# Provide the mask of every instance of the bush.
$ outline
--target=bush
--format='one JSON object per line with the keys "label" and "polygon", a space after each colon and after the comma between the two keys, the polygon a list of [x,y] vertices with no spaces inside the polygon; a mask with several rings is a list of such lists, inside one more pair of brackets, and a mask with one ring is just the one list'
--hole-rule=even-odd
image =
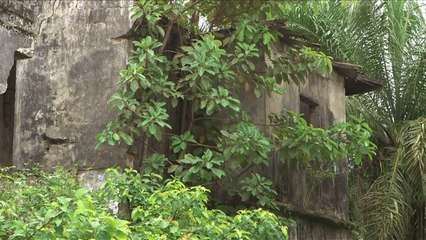
{"label": "bush", "polygon": [[[8,168],[2,168],[0,174],[0,239],[182,239],[287,239],[287,229],[282,223],[282,219],[270,212],[261,209],[251,210],[241,210],[231,216],[220,210],[207,208],[208,196],[208,190],[202,186],[186,187],[181,181],[170,179],[164,180],[159,176],[154,174],[141,176],[134,170],[126,170],[122,173],[115,169],[108,170],[106,183],[99,191],[91,192],[81,187],[75,174],[71,172],[61,171],[49,174],[36,170],[14,171]],[[113,212],[109,207],[112,201],[128,205],[130,210],[130,218],[126,219]]]}

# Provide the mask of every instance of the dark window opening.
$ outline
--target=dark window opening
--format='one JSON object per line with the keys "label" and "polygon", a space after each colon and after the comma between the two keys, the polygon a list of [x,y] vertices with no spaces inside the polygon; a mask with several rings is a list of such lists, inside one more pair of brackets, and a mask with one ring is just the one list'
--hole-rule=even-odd
{"label": "dark window opening", "polygon": [[7,82],[8,86],[6,92],[0,96],[0,166],[10,166],[13,164],[12,159],[13,144],[14,122],[15,95],[16,77],[16,61],[10,72]]}
{"label": "dark window opening", "polygon": [[304,96],[300,96],[300,104],[299,111],[302,116],[308,124],[311,124],[316,127],[319,127],[319,119],[317,111],[318,104],[310,99]]}

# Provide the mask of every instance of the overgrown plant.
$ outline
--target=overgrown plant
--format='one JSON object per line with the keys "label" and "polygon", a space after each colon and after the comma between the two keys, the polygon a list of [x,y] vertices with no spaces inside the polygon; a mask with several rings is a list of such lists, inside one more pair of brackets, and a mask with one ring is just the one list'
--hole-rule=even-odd
{"label": "overgrown plant", "polygon": [[135,239],[278,239],[287,239],[287,227],[283,226],[286,221],[272,213],[261,209],[251,210],[240,210],[233,216],[226,215],[223,211],[215,209],[210,210],[206,207],[209,190],[201,186],[187,187],[181,182],[177,180],[167,180],[164,185],[161,176],[153,174],[141,176],[134,170],[126,170],[124,174],[112,169],[107,173],[109,177],[105,185],[105,194],[120,203],[128,202],[132,208],[131,219],[134,224],[134,230],[138,233],[134,235]]}
{"label": "overgrown plant", "polygon": [[[277,5],[282,3],[271,1],[167,1],[139,0],[134,9],[138,39],[133,42],[135,47],[127,68],[122,72],[121,89],[110,98],[118,110],[118,118],[108,124],[104,132],[97,136],[100,143],[107,142],[112,145],[122,141],[130,145],[136,140],[143,140],[143,150],[134,163],[134,167],[141,172],[167,173],[190,185],[203,185],[230,196],[238,195],[244,200],[256,201],[260,206],[275,207],[274,200],[276,193],[270,180],[252,171],[268,164],[270,154],[275,148],[282,149],[288,147],[280,137],[271,138],[260,131],[241,108],[240,91],[259,97],[263,94],[283,94],[281,83],[291,81],[297,83],[304,82],[308,75],[326,75],[332,71],[332,59],[324,54],[307,47],[291,47],[285,51],[278,51],[284,27],[283,13]],[[351,148],[350,141],[334,143],[330,140],[330,146],[319,146],[317,150],[325,150],[324,157],[336,160],[346,152],[354,150],[357,162],[362,154],[371,154],[371,144],[368,139],[360,136],[366,132],[351,131],[356,126],[349,124],[339,126],[340,136],[354,134],[359,137],[359,143],[366,147],[364,152]],[[303,128],[312,130],[314,136],[320,131],[312,127],[297,125],[291,129],[282,121],[274,131],[287,131],[289,136],[296,138],[303,134]],[[171,153],[166,155],[157,152],[152,143],[161,141],[169,145]],[[307,152],[309,158],[315,155]]]}
{"label": "overgrown plant", "polygon": [[306,166],[312,163],[334,163],[346,157],[348,157],[353,165],[360,165],[364,156],[370,159],[372,159],[377,147],[368,140],[371,138],[371,130],[362,117],[351,116],[347,122],[336,123],[326,130],[321,128],[316,128],[306,122],[301,115],[289,111],[289,116],[280,118],[275,115],[272,121],[280,126],[274,128],[273,135],[275,142],[280,143],[280,151],[290,160],[302,165]]}
{"label": "overgrown plant", "polygon": [[[140,0],[133,9],[139,38],[133,42],[135,47],[127,68],[121,72],[120,90],[110,98],[118,110],[118,117],[108,124],[103,132],[97,136],[99,143],[107,142],[111,145],[121,142],[131,145],[136,141],[143,141],[143,146],[133,165],[138,171],[148,173],[168,174],[190,185],[202,185],[214,190],[215,194],[231,200],[238,196],[245,201],[255,202],[261,206],[275,208],[276,192],[270,180],[254,171],[267,165],[272,151],[276,149],[289,150],[290,145],[284,142],[299,139],[305,135],[304,130],[319,138],[324,131],[307,125],[301,117],[295,118],[297,127],[306,126],[295,131],[284,122],[274,125],[275,138],[267,136],[256,127],[241,107],[241,92],[259,97],[263,94],[283,94],[282,82],[303,83],[309,74],[313,76],[329,74],[332,70],[332,58],[308,47],[294,46],[284,51],[280,46],[284,24],[278,1],[252,1],[256,9],[247,12],[242,8],[248,1],[174,1],[170,3],[166,1]],[[348,123],[337,126],[335,130],[339,137],[352,135],[363,146],[362,151],[354,148],[350,140],[335,142],[330,139],[327,145],[318,145],[315,150],[322,151],[324,160],[329,159],[333,162],[352,150],[358,164],[362,154],[370,155],[373,149],[368,139],[368,129],[362,132],[354,131],[356,126]],[[169,154],[155,147],[155,142],[168,145],[170,149]],[[318,153],[306,152],[305,160],[314,158]],[[278,137],[287,131],[288,140]],[[283,156],[283,161],[294,157]]]}
{"label": "overgrown plant", "polygon": [[[76,239],[122,240],[129,239],[276,239],[287,239],[287,227],[283,226],[284,221],[272,213],[262,209],[250,210],[242,210],[231,216],[217,209],[210,210],[206,208],[208,189],[199,186],[187,188],[182,182],[175,180],[164,182],[160,176],[154,174],[141,176],[135,170],[126,170],[123,174],[114,169],[107,170],[106,183],[98,190],[92,192],[80,187],[76,174],[60,171],[50,175],[34,169],[16,172],[11,169],[0,168],[0,239],[10,240],[31,239],[37,240]],[[124,219],[110,208],[111,203],[119,203],[123,201],[129,201],[133,208],[130,218]]]}
{"label": "overgrown plant", "polygon": [[35,169],[20,171],[15,171],[9,168],[0,168],[0,239],[35,239],[39,240],[44,239],[126,239],[130,234],[129,223],[125,220],[118,219],[109,212],[108,206],[99,205],[87,189],[80,188],[75,174],[59,171],[54,174],[46,174]]}

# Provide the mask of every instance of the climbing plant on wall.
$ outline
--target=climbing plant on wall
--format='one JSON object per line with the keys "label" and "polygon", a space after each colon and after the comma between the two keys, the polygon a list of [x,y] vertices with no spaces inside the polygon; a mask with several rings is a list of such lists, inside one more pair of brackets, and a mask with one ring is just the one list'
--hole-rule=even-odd
{"label": "climbing plant on wall", "polygon": [[[264,94],[284,94],[281,83],[291,81],[298,84],[304,81],[308,75],[326,75],[332,71],[332,58],[305,46],[294,46],[285,51],[276,51],[283,36],[285,22],[279,1],[230,1],[224,0],[196,1],[167,1],[139,0],[133,9],[135,21],[134,48],[126,69],[122,71],[119,91],[112,96],[111,101],[118,110],[117,118],[108,124],[103,132],[97,136],[100,144],[106,142],[111,145],[121,142],[131,145],[140,138],[144,145],[142,153],[133,165],[141,172],[170,175],[188,184],[195,185],[201,184],[231,197],[239,196],[244,201],[253,201],[262,206],[275,207],[274,200],[277,194],[270,180],[253,171],[257,168],[268,164],[271,153],[275,150],[302,152],[307,160],[321,151],[335,162],[345,155],[353,156],[358,164],[362,155],[370,155],[375,148],[369,141],[369,128],[359,120],[336,126],[333,132],[328,132],[312,127],[296,114],[290,127],[285,115],[275,114],[276,123],[270,126],[274,133],[272,137],[265,135],[251,120],[241,107],[240,91],[260,97]],[[168,155],[150,146],[155,142],[165,142],[171,148]],[[310,149],[311,141],[315,139],[326,142]],[[350,143],[359,144],[366,148],[357,149]],[[301,146],[290,144],[291,140],[298,140]]]}

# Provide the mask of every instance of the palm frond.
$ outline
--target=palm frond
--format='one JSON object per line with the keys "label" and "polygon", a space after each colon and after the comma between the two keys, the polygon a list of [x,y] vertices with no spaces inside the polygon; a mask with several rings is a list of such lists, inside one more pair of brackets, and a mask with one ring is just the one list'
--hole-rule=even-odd
{"label": "palm frond", "polygon": [[413,203],[413,205],[419,206],[426,203],[426,171],[425,167],[426,163],[426,116],[415,120],[405,122],[401,129],[400,136],[400,146],[398,149],[397,158],[400,159],[401,168],[407,172],[409,180],[412,184],[411,186],[414,187],[414,191],[416,199]]}
{"label": "palm frond", "polygon": [[405,122],[398,133],[399,137],[399,146],[397,151],[388,161],[387,171],[375,181],[371,188],[362,200],[364,204],[363,211],[363,222],[368,234],[368,239],[406,239],[407,234],[412,233],[413,223],[413,218],[416,218],[414,209],[424,208],[426,200],[425,196],[426,184],[425,170],[426,156],[426,118],[419,118],[421,119]]}
{"label": "palm frond", "polygon": [[395,171],[388,171],[376,180],[369,191],[362,200],[363,202],[363,225],[366,231],[366,239],[384,240],[397,239],[404,239],[408,233],[410,226],[413,209],[408,200],[413,198],[411,188],[405,178],[405,174],[397,168]]}

